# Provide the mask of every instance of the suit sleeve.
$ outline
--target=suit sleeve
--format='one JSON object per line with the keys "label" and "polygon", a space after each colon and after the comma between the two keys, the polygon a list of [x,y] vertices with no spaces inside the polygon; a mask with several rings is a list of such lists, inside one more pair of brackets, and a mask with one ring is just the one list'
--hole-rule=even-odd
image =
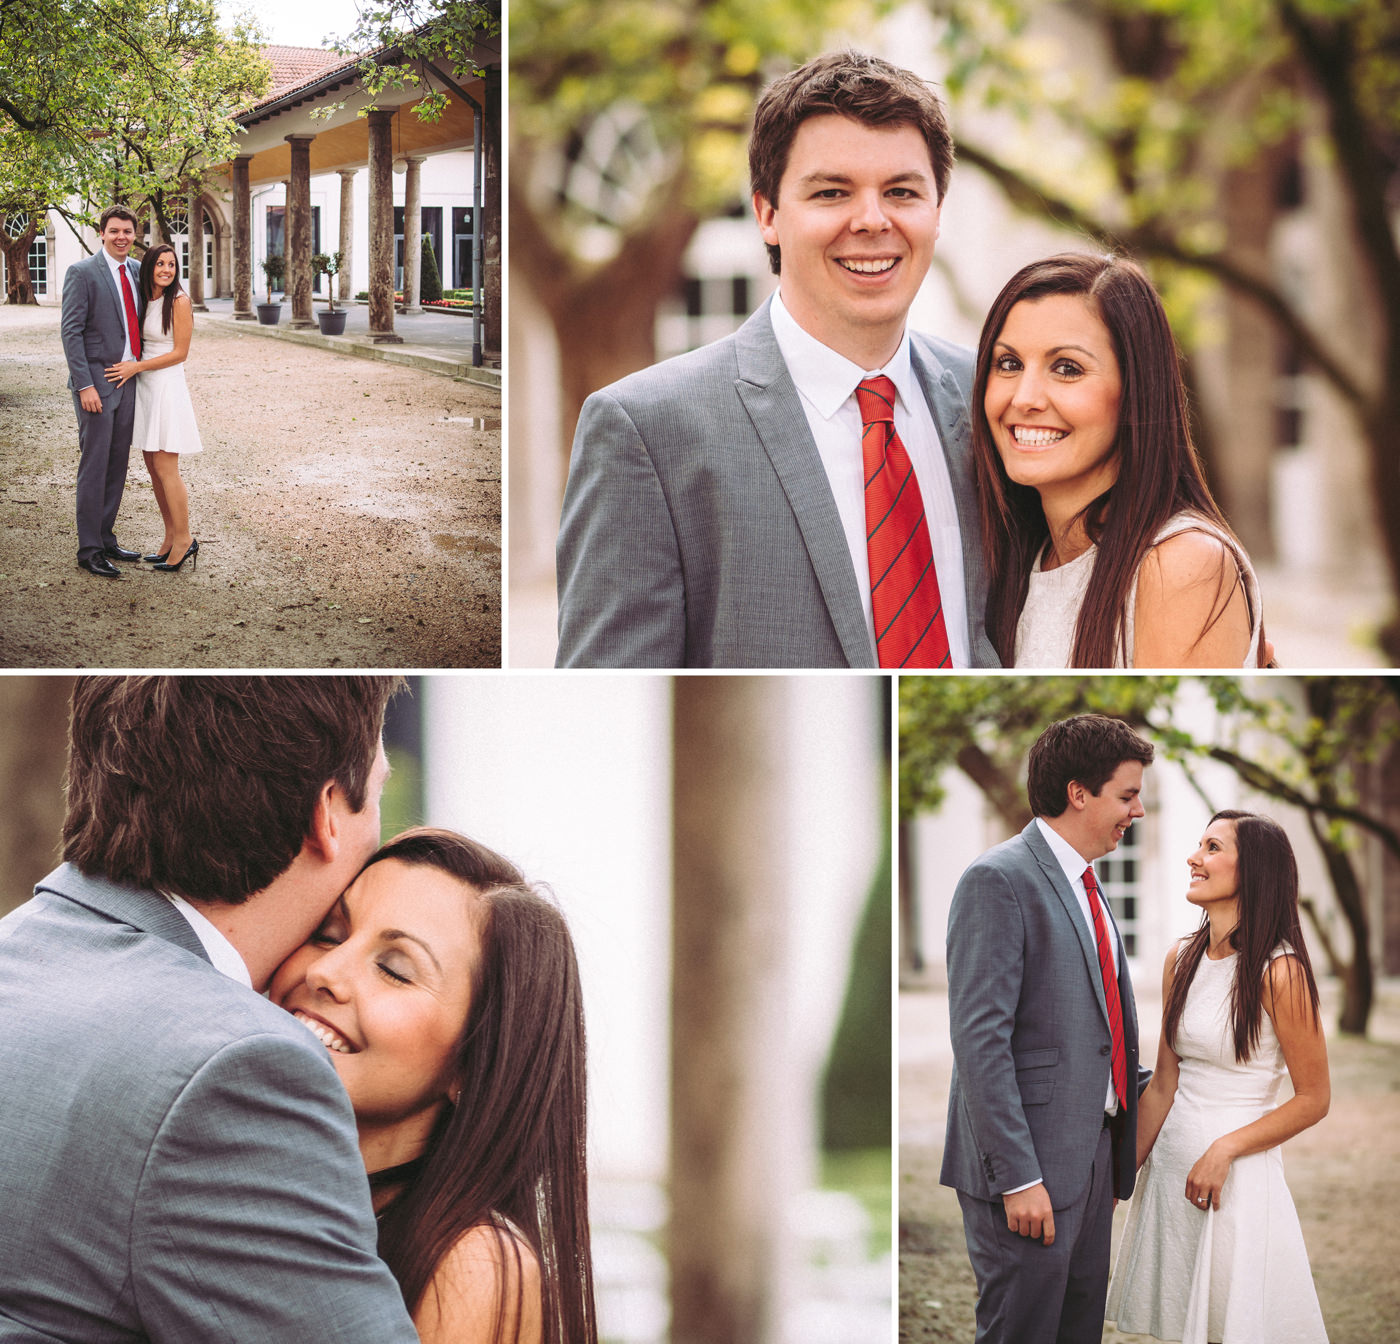
{"label": "suit sleeve", "polygon": [[1018,1088],[1012,1044],[1024,968],[1025,943],[1021,907],[1005,874],[976,864],[964,874],[955,893],[949,917],[947,960],[951,1036],[963,1104],[991,1190],[997,1194],[1038,1182],[1043,1177]]}
{"label": "suit sleeve", "polygon": [[84,336],[91,303],[91,288],[87,272],[74,266],[69,268],[64,281],[61,305],[61,335],[64,352],[74,392],[94,385],[86,354]]}
{"label": "suit sleeve", "polygon": [[561,667],[680,667],[685,665],[686,623],[685,590],[678,542],[668,502],[647,446],[629,415],[606,390],[589,397],[582,411],[574,441],[558,539],[559,641],[556,663]]}
{"label": "suit sleeve", "polygon": [[269,1034],[244,1038],[219,1050],[189,1081],[167,1113],[149,1153],[138,1196],[131,1243],[137,1308],[149,1340],[159,1343],[285,1341],[310,1344],[407,1344],[418,1339],[393,1277],[374,1252],[376,1228],[347,1098],[330,1065],[284,1037]]}

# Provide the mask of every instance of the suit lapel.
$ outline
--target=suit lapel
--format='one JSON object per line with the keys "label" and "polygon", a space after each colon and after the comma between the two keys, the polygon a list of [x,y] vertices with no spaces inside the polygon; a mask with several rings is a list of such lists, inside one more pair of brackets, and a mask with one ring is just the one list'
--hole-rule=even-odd
{"label": "suit lapel", "polygon": [[853,667],[874,667],[858,586],[836,504],[794,384],[774,338],[765,303],[735,335],[739,376],[734,386],[787,497],[848,664]]}
{"label": "suit lapel", "polygon": [[[1106,1025],[1109,1025],[1109,1015],[1097,949],[1092,932],[1064,871],[1033,820],[1022,833],[1053,891],[1066,917],[1070,920],[1076,934],[1095,995]],[[1124,952],[1107,900],[1101,896],[1101,904],[1118,949],[1120,996],[1124,961]]]}
{"label": "suit lapel", "polygon": [[959,525],[968,618],[970,649],[973,667],[1000,665],[993,648],[986,639],[979,613],[986,611],[987,579],[980,541],[981,523],[973,471],[968,408],[956,378],[924,344],[918,333],[911,332],[910,350],[912,367],[925,393],[949,473]]}

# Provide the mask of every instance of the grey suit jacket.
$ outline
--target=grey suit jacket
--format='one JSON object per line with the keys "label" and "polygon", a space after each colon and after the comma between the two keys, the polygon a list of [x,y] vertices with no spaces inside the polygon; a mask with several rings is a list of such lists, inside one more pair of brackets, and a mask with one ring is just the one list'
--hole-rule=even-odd
{"label": "grey suit jacket", "polygon": [[[868,667],[874,664],[854,570],[834,499],[796,390],[776,342],[766,303],[733,336],[630,376],[588,398],[576,430],[558,540],[559,666],[716,667]],[[960,522],[972,656],[975,666],[1000,665],[983,629],[986,587],[972,474],[967,399],[972,377],[971,351],[914,333],[911,353],[947,458]]]}
{"label": "grey suit jacket", "polygon": [[323,1048],[290,1015],[214,970],[187,921],[160,895],[83,876],[66,864],[41,882],[34,897],[0,923],[0,1341],[156,1341],[245,1344],[417,1340],[396,1284],[375,1252],[375,1223],[348,1100]]}
{"label": "grey suit jacket", "polygon": [[[69,373],[67,386],[77,392],[91,384],[104,399],[121,394],[121,389],[106,379],[105,369],[120,361],[124,347],[123,302],[118,285],[107,264],[102,250],[96,254],[70,266],[64,275],[61,314],[61,335]],[[139,322],[144,320],[145,304],[138,287],[139,268],[129,257],[125,264],[131,283]]]}
{"label": "grey suit jacket", "polygon": [[[947,951],[950,1021],[954,1058],[941,1182],[977,1198],[988,1200],[1040,1178],[1057,1210],[1074,1202],[1087,1188],[1104,1119],[1104,1102],[1111,1075],[1111,1036],[1101,974],[1092,934],[1061,868],[1033,821],[1021,834],[983,854],[960,879],[950,912]],[[1126,1199],[1135,1183],[1137,1098],[1151,1073],[1140,1069],[1137,1020],[1124,949],[1115,924],[1119,961],[1118,991],[1127,1050],[1128,1099],[1112,1126],[1114,1194]]]}

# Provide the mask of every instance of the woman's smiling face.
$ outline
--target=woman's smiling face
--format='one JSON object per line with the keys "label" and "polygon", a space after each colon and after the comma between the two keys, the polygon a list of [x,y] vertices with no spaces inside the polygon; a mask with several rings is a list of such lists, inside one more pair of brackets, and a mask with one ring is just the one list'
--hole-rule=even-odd
{"label": "woman's smiling face", "polygon": [[161,254],[154,263],[152,269],[152,276],[156,284],[163,288],[167,287],[177,278],[177,265],[175,255],[172,250]]}
{"label": "woman's smiling face", "polygon": [[471,1005],[472,982],[481,955],[478,898],[472,886],[434,867],[387,859],[371,865],[351,885],[310,940],[280,967],[271,984],[270,998],[302,1021],[323,1042],[348,1092],[361,1127],[391,1127],[418,1116],[430,1122],[452,1090],[454,1057]]}
{"label": "woman's smiling face", "polygon": [[1115,483],[1119,467],[1116,444],[1122,387],[1120,370],[1109,332],[1092,302],[1081,295],[1054,294],[1014,304],[995,342],[984,400],[984,411],[1005,470],[1012,481],[1035,488],[1043,495],[1057,491],[1076,512]]}

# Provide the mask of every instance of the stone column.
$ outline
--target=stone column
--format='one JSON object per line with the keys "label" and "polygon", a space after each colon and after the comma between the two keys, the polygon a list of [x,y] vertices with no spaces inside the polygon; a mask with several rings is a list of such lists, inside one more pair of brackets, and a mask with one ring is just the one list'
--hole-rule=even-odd
{"label": "stone column", "polygon": [[315,325],[312,308],[312,242],[309,157],[310,145],[315,136],[298,134],[285,136],[291,147],[291,174],[288,193],[287,268],[285,291],[292,303],[292,316],[290,326],[294,329],[307,328]]}
{"label": "stone column", "polygon": [[368,114],[369,158],[369,302],[368,321],[369,335],[374,343],[402,343],[402,338],[394,333],[394,247],[391,124],[393,110],[379,109]]}
{"label": "stone column", "polygon": [[792,1194],[784,1152],[793,1137],[785,1123],[796,1075],[785,1033],[790,967],[787,911],[789,870],[782,770],[786,691],[772,677],[678,678],[673,691],[673,848],[670,1193],[671,1340],[688,1344],[760,1344],[777,1339],[783,1293],[783,1215]]}
{"label": "stone column", "polygon": [[251,210],[249,176],[250,155],[240,155],[233,160],[233,291],[235,320],[257,320],[252,306],[251,265]]}
{"label": "stone column", "polygon": [[341,182],[340,194],[339,239],[338,249],[341,254],[341,267],[336,279],[338,286],[337,298],[344,303],[350,303],[353,292],[353,275],[354,205],[353,186],[356,170],[339,170]]}
{"label": "stone column", "polygon": [[424,156],[408,156],[405,183],[404,236],[404,314],[409,315],[421,314],[421,166],[424,161]]}
{"label": "stone column", "polygon": [[204,257],[205,243],[203,223],[204,211],[200,193],[196,190],[190,193],[187,206],[190,265],[187,278],[192,310],[198,312],[206,312],[205,295]]}
{"label": "stone column", "polygon": [[498,63],[486,70],[486,96],[484,118],[485,160],[483,217],[476,226],[483,231],[483,302],[486,351],[499,362],[502,351],[502,268],[501,133],[502,112],[501,69]]}

